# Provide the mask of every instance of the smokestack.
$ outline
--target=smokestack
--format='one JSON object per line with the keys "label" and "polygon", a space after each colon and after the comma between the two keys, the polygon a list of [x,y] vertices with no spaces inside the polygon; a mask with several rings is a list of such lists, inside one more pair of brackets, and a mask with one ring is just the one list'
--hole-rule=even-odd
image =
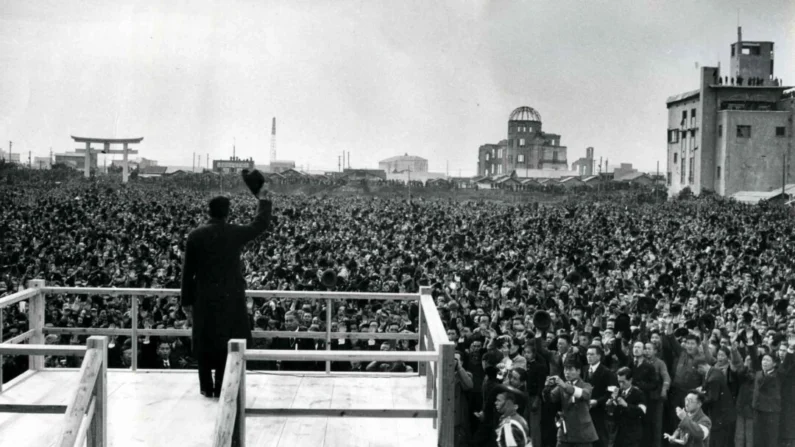
{"label": "smokestack", "polygon": [[348,166],[349,170],[351,168],[350,159],[350,151],[348,151]]}
{"label": "smokestack", "polygon": [[[738,42],[742,42],[742,30],[741,26],[738,26],[737,34],[738,36]],[[738,51],[739,53],[739,49],[738,47]]]}

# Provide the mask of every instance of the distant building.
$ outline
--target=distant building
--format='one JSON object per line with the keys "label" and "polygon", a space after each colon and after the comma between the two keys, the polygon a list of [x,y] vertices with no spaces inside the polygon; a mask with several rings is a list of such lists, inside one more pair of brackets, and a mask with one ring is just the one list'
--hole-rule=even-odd
{"label": "distant building", "polygon": [[[62,154],[55,154],[55,164],[63,164],[78,170],[83,170],[85,167],[86,153],[67,152]],[[89,169],[96,169],[98,156],[95,152],[90,154],[90,162]]]}
{"label": "distant building", "polygon": [[245,169],[253,170],[255,165],[252,158],[246,159],[241,159],[238,157],[231,157],[227,160],[213,160],[213,171],[219,173],[237,173]]}
{"label": "distant building", "polygon": [[507,174],[516,171],[520,173],[524,170],[538,169],[551,170],[568,170],[567,153],[567,148],[560,145],[561,135],[543,132],[540,114],[532,108],[524,106],[516,109],[509,115],[507,139],[495,144],[486,144],[479,147],[477,172],[479,176]]}
{"label": "distant building", "polygon": [[380,169],[377,170],[373,169],[350,169],[346,168],[343,172],[342,177],[348,180],[386,180],[387,176],[385,171]]}
{"label": "distant building", "polygon": [[667,162],[666,182],[671,196],[686,188],[697,194],[709,189],[723,196],[731,196],[740,191],[769,191],[783,186],[783,170],[791,180],[795,174],[795,163],[789,162],[787,170],[783,169],[783,158],[792,159],[791,149],[793,140],[792,118],[795,99],[795,91],[783,86],[781,81],[773,76],[773,42],[743,41],[741,28],[738,28],[738,41],[731,44],[731,59],[729,72],[722,76],[719,67],[702,67],[699,89],[668,97]]}
{"label": "distant building", "polygon": [[620,163],[619,167],[613,169],[614,179],[617,181],[621,181],[628,177],[636,175],[639,171],[633,168],[633,165],[630,163]]}
{"label": "distant building", "polygon": [[594,151],[593,147],[588,147],[586,150],[586,156],[578,159],[572,165],[572,170],[577,171],[579,176],[589,176],[593,175],[594,161]]}
{"label": "distant building", "polygon": [[296,165],[295,161],[281,160],[275,160],[270,163],[269,168],[270,166],[269,172],[276,173],[281,173],[289,169],[295,169]]}
{"label": "distant building", "polygon": [[51,169],[52,165],[52,161],[51,157],[33,157],[32,169],[47,170]]}
{"label": "distant building", "polygon": [[408,171],[416,173],[428,172],[428,160],[418,156],[411,156],[406,153],[404,156],[396,156],[388,158],[379,162],[379,168],[387,173],[398,173]]}
{"label": "distant building", "polygon": [[6,161],[7,162],[20,163],[20,153],[18,152],[12,152],[9,156],[9,153],[5,151],[1,150],[0,151],[0,160]]}

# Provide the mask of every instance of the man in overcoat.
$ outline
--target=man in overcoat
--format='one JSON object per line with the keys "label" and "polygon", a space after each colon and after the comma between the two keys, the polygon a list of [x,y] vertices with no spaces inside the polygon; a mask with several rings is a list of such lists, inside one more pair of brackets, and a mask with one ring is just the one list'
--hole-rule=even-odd
{"label": "man in overcoat", "polygon": [[[230,209],[230,199],[221,195],[209,201],[209,222],[191,231],[187,239],[181,288],[181,306],[193,323],[192,332],[193,353],[198,362],[200,393],[206,397],[220,397],[226,359],[228,340],[233,339],[246,339],[250,346],[252,338],[245,296],[246,283],[243,277],[240,253],[245,244],[253,240],[266,231],[270,223],[272,204],[268,197],[268,192],[264,187],[257,195],[259,204],[255,219],[249,225],[238,225],[227,223]],[[215,370],[215,380],[213,381],[211,370]]]}

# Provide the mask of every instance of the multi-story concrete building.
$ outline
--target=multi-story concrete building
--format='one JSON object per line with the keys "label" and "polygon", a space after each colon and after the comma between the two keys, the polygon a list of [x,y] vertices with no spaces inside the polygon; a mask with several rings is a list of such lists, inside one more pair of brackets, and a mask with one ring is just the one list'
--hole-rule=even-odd
{"label": "multi-story concrete building", "polygon": [[507,174],[516,171],[520,176],[523,170],[541,169],[562,170],[568,170],[566,155],[567,148],[560,145],[561,135],[543,132],[541,116],[538,112],[527,106],[516,108],[509,116],[507,139],[495,144],[487,144],[480,146],[478,153],[478,176],[485,176]]}
{"label": "multi-story concrete building", "polygon": [[793,107],[795,92],[773,76],[773,42],[742,41],[742,31],[738,27],[738,41],[731,45],[730,73],[723,77],[719,67],[702,67],[699,89],[668,97],[667,162],[667,185],[671,196],[688,187],[696,194],[708,189],[724,196],[729,196],[740,191],[769,191],[779,187],[795,174],[791,160],[793,137]]}
{"label": "multi-story concrete building", "polygon": [[572,170],[576,171],[581,176],[589,176],[593,175],[594,165],[594,151],[593,147],[588,147],[586,150],[586,156],[578,159],[572,165]]}
{"label": "multi-story concrete building", "polygon": [[379,162],[379,168],[387,173],[399,173],[409,171],[413,173],[421,173],[428,172],[428,160],[418,156],[411,156],[406,153],[404,156],[396,156],[388,158]]}

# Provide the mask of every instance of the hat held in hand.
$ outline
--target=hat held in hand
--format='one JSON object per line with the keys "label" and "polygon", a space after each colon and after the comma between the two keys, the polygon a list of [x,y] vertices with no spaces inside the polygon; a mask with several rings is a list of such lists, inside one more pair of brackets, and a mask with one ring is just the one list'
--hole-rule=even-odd
{"label": "hat held in hand", "polygon": [[250,171],[247,169],[242,169],[242,176],[245,183],[255,196],[258,196],[265,182],[265,179],[262,173],[256,169]]}

